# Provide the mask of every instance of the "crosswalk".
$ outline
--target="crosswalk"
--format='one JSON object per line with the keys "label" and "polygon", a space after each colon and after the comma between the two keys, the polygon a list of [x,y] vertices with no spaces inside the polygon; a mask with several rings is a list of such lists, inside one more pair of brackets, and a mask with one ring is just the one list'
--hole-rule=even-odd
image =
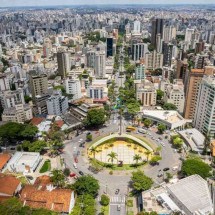
{"label": "crosswalk", "polygon": [[[110,199],[110,203],[125,203],[126,199],[125,200],[125,196],[111,196]],[[98,201],[102,200],[101,199],[100,195],[98,198]]]}

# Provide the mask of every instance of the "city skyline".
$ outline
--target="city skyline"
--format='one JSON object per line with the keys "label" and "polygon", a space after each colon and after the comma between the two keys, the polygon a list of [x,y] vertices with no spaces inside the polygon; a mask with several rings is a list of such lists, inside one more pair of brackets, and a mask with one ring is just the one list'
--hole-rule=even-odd
{"label": "city skyline", "polygon": [[203,2],[199,0],[194,0],[182,1],[178,2],[178,0],[166,0],[162,2],[161,2],[157,0],[144,0],[146,1],[137,0],[133,1],[129,0],[119,0],[115,1],[111,0],[106,0],[102,1],[102,2],[98,0],[94,0],[91,2],[90,2],[86,0],[81,0],[77,2],[78,1],[70,0],[63,0],[65,1],[59,3],[59,1],[55,0],[38,0],[36,1],[32,0],[28,1],[24,0],[16,0],[16,2],[15,2],[12,0],[2,0],[0,8],[1,7],[10,7],[29,6],[56,6],[61,5],[59,6],[74,5],[82,5],[82,4],[86,5],[90,5],[101,4],[101,5],[108,4],[115,4],[113,5],[122,4],[141,4],[145,5],[150,4],[158,4],[156,5],[164,4],[162,5],[169,4],[177,5],[184,4],[214,4],[214,0],[207,0]]}

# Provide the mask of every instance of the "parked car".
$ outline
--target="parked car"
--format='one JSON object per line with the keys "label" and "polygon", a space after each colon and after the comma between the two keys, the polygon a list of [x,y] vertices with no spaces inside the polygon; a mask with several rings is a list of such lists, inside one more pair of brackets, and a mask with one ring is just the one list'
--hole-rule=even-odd
{"label": "parked car", "polygon": [[77,169],[77,164],[75,163],[73,163],[74,168]]}
{"label": "parked car", "polygon": [[85,174],[81,171],[79,171],[79,174],[83,176]]}
{"label": "parked car", "polygon": [[77,175],[74,173],[70,173],[69,177],[70,176],[71,177],[75,177]]}
{"label": "parked car", "polygon": [[120,205],[117,205],[117,210],[120,211],[121,207]]}
{"label": "parked car", "polygon": [[119,193],[120,189],[116,189],[115,194],[116,195]]}
{"label": "parked car", "polygon": [[167,167],[163,169],[163,171],[167,171],[171,169]]}
{"label": "parked car", "polygon": [[33,180],[33,177],[29,175],[26,175],[26,178],[30,180]]}
{"label": "parked car", "polygon": [[157,176],[158,177],[162,177],[163,175],[162,171],[161,173],[160,171]]}
{"label": "parked car", "polygon": [[78,163],[78,158],[76,156],[74,159],[75,163]]}

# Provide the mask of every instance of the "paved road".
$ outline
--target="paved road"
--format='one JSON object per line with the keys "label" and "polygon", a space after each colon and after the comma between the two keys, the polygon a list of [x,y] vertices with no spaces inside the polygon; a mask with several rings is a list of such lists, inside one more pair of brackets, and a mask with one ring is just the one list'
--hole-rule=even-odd
{"label": "paved road", "polygon": [[110,215],[125,215],[126,213],[125,198],[125,196],[113,196],[111,197],[110,198]]}

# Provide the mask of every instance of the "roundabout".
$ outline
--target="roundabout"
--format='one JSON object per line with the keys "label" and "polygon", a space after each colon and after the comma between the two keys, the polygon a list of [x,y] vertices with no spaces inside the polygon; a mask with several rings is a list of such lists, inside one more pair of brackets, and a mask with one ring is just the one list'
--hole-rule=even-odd
{"label": "roundabout", "polygon": [[131,135],[125,134],[114,134],[107,136],[97,141],[90,146],[88,150],[88,156],[97,160],[104,163],[115,164],[134,164],[139,162],[148,161],[153,151],[153,149],[148,144],[136,137]]}

